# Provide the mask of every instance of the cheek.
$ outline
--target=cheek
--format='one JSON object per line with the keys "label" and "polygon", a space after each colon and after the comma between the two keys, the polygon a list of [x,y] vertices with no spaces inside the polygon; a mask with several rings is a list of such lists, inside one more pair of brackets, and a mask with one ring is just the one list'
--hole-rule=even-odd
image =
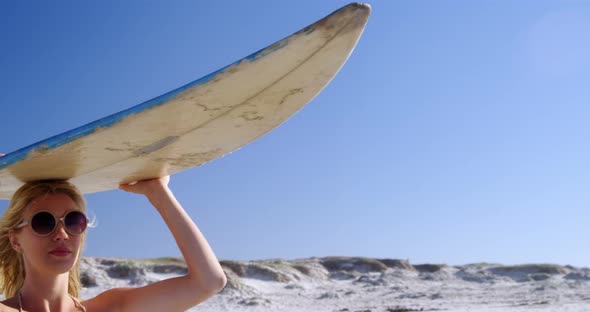
{"label": "cheek", "polygon": [[19,241],[21,246],[21,251],[24,256],[30,258],[28,259],[36,258],[44,252],[48,248],[45,242],[41,239],[37,237],[30,235],[23,235]]}
{"label": "cheek", "polygon": [[83,237],[81,236],[73,236],[70,238],[71,242],[71,247],[80,250],[81,248],[81,246],[83,241]]}

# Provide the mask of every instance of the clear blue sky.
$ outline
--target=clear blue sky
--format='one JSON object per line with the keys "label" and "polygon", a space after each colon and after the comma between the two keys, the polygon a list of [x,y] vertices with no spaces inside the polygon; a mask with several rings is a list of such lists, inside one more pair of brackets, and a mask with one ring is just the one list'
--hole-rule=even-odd
{"label": "clear blue sky", "polygon": [[[482,261],[512,263],[545,262],[590,266],[590,143],[590,3],[586,1],[401,1],[375,0],[367,29],[349,60],[331,84],[302,111],[270,134],[226,157],[173,176],[171,187],[204,233],[220,259],[296,258],[333,255],[402,258],[412,261],[459,264]],[[89,1],[31,2],[5,1],[0,3],[0,133],[4,133],[0,148],[5,153],[143,102],[211,72],[300,29],[347,3],[343,1],[267,1]],[[89,208],[98,218],[98,227],[90,230],[85,256],[151,257],[180,255],[171,235],[153,208],[142,197],[117,191],[88,195]]]}

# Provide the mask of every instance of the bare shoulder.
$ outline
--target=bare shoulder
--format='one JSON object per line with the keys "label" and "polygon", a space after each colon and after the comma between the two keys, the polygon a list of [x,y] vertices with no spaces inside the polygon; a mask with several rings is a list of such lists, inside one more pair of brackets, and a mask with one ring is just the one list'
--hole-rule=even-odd
{"label": "bare shoulder", "polygon": [[16,304],[16,302],[13,297],[2,301],[0,301],[0,312],[11,312],[18,311],[15,304]]}
{"label": "bare shoulder", "polygon": [[[107,311],[111,311],[116,312],[121,310],[122,295],[130,289],[127,288],[114,288],[106,291],[100,294],[95,297],[81,302],[82,305],[89,311],[98,312]],[[4,312],[1,309],[0,312]]]}

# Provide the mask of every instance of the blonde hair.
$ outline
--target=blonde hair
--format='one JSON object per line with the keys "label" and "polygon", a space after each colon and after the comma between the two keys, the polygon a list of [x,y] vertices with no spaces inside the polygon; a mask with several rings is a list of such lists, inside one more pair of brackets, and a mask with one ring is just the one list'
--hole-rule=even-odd
{"label": "blonde hair", "polygon": [[[25,270],[22,255],[13,249],[9,237],[9,233],[15,229],[17,225],[23,221],[23,213],[28,204],[35,199],[48,194],[64,194],[70,197],[76,204],[81,211],[85,211],[86,205],[84,198],[78,189],[72,184],[62,180],[45,180],[26,183],[17,190],[12,197],[10,202],[0,221],[0,290],[5,297],[9,298],[16,295],[23,285],[25,277]],[[68,293],[74,297],[78,297],[81,286],[80,280],[79,263],[81,251],[73,267],[69,272]],[[84,249],[85,233],[83,233],[81,239],[80,250]]]}

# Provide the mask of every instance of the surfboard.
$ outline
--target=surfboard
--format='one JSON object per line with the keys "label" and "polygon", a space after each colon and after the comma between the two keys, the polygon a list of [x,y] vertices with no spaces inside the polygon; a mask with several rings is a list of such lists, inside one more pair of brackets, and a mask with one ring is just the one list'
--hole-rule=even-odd
{"label": "surfboard", "polygon": [[221,69],[160,96],[130,108],[9,153],[0,158],[0,198],[9,198],[24,182],[46,179],[65,179],[74,183],[84,194],[115,189],[120,184],[171,174],[200,165],[234,151],[274,129],[307,104],[329,83],[349,57],[364,29],[370,13],[370,5],[352,3],[295,33]]}

